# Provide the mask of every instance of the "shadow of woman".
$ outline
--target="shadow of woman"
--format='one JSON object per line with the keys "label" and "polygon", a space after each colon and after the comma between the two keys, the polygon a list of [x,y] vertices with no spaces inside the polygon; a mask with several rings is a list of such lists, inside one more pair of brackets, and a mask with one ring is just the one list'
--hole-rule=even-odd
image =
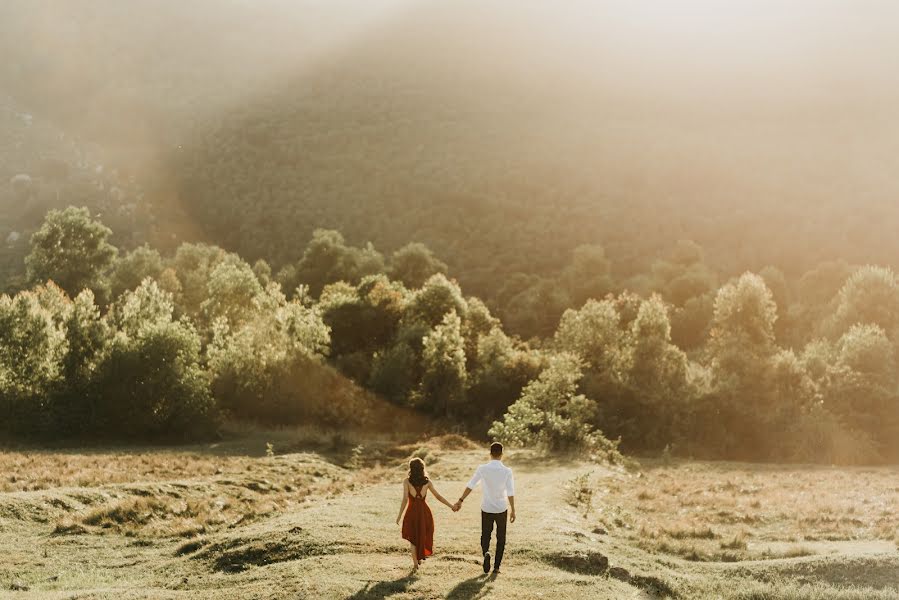
{"label": "shadow of woman", "polygon": [[492,579],[486,575],[479,575],[460,583],[447,594],[446,600],[475,600],[480,597],[484,590],[485,585],[491,581]]}
{"label": "shadow of woman", "polygon": [[409,586],[416,578],[412,575],[408,575],[404,577],[393,581],[382,581],[372,585],[372,581],[362,589],[346,599],[348,600],[377,600],[401,593],[407,590]]}

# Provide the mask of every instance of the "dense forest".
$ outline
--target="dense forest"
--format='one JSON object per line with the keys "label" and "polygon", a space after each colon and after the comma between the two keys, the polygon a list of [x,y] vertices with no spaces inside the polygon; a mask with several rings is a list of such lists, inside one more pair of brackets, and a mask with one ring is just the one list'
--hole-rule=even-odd
{"label": "dense forest", "polygon": [[[353,247],[335,230],[317,230],[296,265],[275,275],[263,259],[252,264],[213,245],[185,243],[168,257],[145,245],[123,254],[109,242],[112,232],[83,207],[52,211],[32,238],[25,262],[31,289],[0,297],[0,402],[5,430],[14,435],[145,439],[211,435],[222,417],[282,424],[368,425],[384,416],[384,405],[419,412],[444,426],[517,444],[616,455],[619,442],[624,449],[746,459],[840,462],[869,462],[899,457],[899,388],[895,360],[899,315],[899,280],[889,268],[867,266],[851,272],[828,303],[816,307],[815,339],[795,351],[777,344],[777,297],[762,276],[748,272],[715,290],[709,322],[693,332],[702,339],[691,357],[672,341],[671,306],[660,294],[641,296],[629,291],[588,298],[581,306],[565,310],[552,336],[528,343],[508,334],[486,305],[445,275],[447,268],[424,244],[409,244],[386,258],[372,246]],[[666,268],[688,273],[702,257],[696,245],[684,243]],[[567,272],[573,292],[581,293],[584,278]]]}
{"label": "dense forest", "polygon": [[[528,1],[424,6],[389,0],[317,2],[206,0],[129,5],[111,0],[11,0],[0,5],[0,286],[4,293],[0,394],[7,431],[37,435],[207,434],[223,414],[277,422],[358,417],[379,401],[420,411],[468,432],[561,446],[621,438],[623,448],[746,458],[867,461],[895,456],[897,305],[897,184],[896,57],[889,31],[847,17],[836,4],[804,2],[762,13],[737,0],[743,26],[726,39],[709,28],[682,28],[693,19],[722,17],[708,2],[688,0],[671,27],[619,2],[581,2],[571,13]],[[752,41],[778,40],[778,61],[766,60],[771,50]],[[798,18],[816,25],[798,34],[785,26]]]}

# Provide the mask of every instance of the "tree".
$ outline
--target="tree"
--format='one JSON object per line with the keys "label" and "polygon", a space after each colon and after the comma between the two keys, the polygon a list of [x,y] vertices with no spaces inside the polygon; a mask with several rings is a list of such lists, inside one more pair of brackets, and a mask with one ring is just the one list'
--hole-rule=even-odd
{"label": "tree", "polygon": [[129,336],[136,336],[142,328],[151,324],[171,322],[174,311],[174,302],[171,294],[162,289],[154,280],[147,278],[135,290],[126,292],[121,296],[111,308],[108,316],[117,330]]}
{"label": "tree", "polygon": [[511,298],[506,307],[504,321],[508,323],[511,329],[527,336],[550,337],[558,325],[559,319],[571,302],[567,292],[554,279],[536,278],[533,283]]}
{"label": "tree", "polygon": [[263,292],[263,288],[249,264],[240,260],[229,260],[217,264],[208,275],[206,299],[201,303],[201,310],[205,323],[211,323],[219,318],[224,318],[232,325],[238,325],[249,319],[253,309],[253,300]]}
{"label": "tree", "polygon": [[[777,433],[787,430],[790,424],[800,418],[802,413],[810,408],[814,402],[816,391],[815,384],[804,363],[792,350],[780,350],[770,359],[769,377],[772,396],[765,421],[774,425],[771,437],[778,437]],[[782,436],[778,443],[772,444],[772,451],[768,457],[775,458],[786,455],[778,446],[783,444]]]}
{"label": "tree", "polygon": [[208,298],[208,285],[213,270],[221,263],[229,260],[238,262],[242,259],[234,255],[229,254],[219,247],[206,244],[184,243],[178,247],[171,264],[178,281],[177,290],[169,290],[178,293],[173,296],[178,315],[186,315],[195,319],[201,315],[203,302]]}
{"label": "tree", "polygon": [[602,301],[590,300],[579,310],[569,309],[563,314],[555,335],[555,344],[561,351],[571,353],[581,358],[592,370],[601,371],[613,370],[619,357],[618,350],[621,344],[624,333],[620,327],[620,317],[613,301],[608,299]]}
{"label": "tree", "polygon": [[685,431],[692,396],[688,379],[688,360],[683,352],[671,343],[671,330],[667,307],[659,296],[654,295],[649,299],[644,301],[631,328],[631,345],[626,363],[628,368],[626,377],[628,385],[632,391],[633,405],[629,411],[633,417],[627,432],[620,431],[621,435],[645,448],[661,449],[677,440]]}
{"label": "tree", "polygon": [[45,431],[50,421],[50,406],[48,400],[53,387],[61,376],[61,360],[66,351],[64,334],[55,322],[54,315],[41,304],[37,292],[21,292],[14,297],[0,296],[0,426],[9,433],[30,434]]}
{"label": "tree", "polygon": [[879,326],[889,335],[893,335],[899,327],[899,282],[891,269],[869,265],[859,269],[851,275],[838,293],[838,301],[833,320],[834,332],[839,335],[847,331],[855,324],[874,324]]}
{"label": "tree", "polygon": [[769,440],[768,428],[771,424],[767,419],[774,414],[770,408],[774,398],[771,387],[770,367],[777,350],[774,340],[774,325],[777,317],[775,304],[771,293],[760,276],[750,273],[745,274],[720,289],[716,298],[712,330],[708,346],[714,389],[705,399],[700,411],[699,429],[703,437],[698,445],[713,448],[723,455],[738,458],[765,458]]}
{"label": "tree", "polygon": [[420,323],[430,328],[438,325],[448,313],[454,312],[461,318],[467,317],[467,304],[458,285],[440,273],[429,278],[421,288],[413,293],[407,304],[403,317],[403,321],[409,324],[416,322]]}
{"label": "tree", "polygon": [[777,308],[771,292],[761,277],[747,272],[735,281],[729,283],[721,288],[716,296],[713,323],[713,336],[716,344],[728,344],[734,342],[746,342],[755,347],[772,350],[774,341],[774,324],[777,318]]}
{"label": "tree", "polygon": [[93,433],[98,417],[96,380],[100,367],[106,359],[113,333],[106,319],[102,318],[91,291],[85,289],[66,307],[62,330],[66,344],[66,352],[61,361],[62,378],[56,385],[52,395],[53,433],[63,438]]}
{"label": "tree", "polygon": [[571,262],[562,273],[562,284],[566,287],[571,303],[575,306],[580,306],[589,299],[601,298],[612,291],[613,283],[610,275],[611,271],[611,264],[602,245],[580,245],[573,250]]}
{"label": "tree", "polygon": [[158,279],[165,268],[161,254],[147,245],[143,245],[136,248],[118,259],[115,264],[111,279],[111,296],[113,300],[126,291],[135,289],[147,277]]}
{"label": "tree", "polygon": [[408,293],[399,282],[390,282],[385,275],[372,275],[363,279],[357,287],[351,287],[341,283],[341,293],[333,293],[335,288],[329,287],[322,295],[320,307],[324,321],[331,328],[331,355],[335,357],[356,352],[370,353],[389,344],[396,334],[399,323],[406,305]]}
{"label": "tree", "polygon": [[342,234],[334,230],[316,229],[292,275],[297,279],[289,281],[281,280],[286,289],[295,289],[298,284],[308,285],[312,295],[317,297],[326,284],[342,281],[355,285],[365,276],[384,272],[384,257],[369,244],[362,248],[358,248],[347,245]]}
{"label": "tree", "polygon": [[462,332],[465,344],[466,369],[470,371],[474,368],[478,355],[478,350],[480,339],[495,330],[501,328],[500,320],[493,316],[484,302],[475,297],[470,297],[465,300],[468,309],[466,317],[462,324]]}
{"label": "tree", "polygon": [[406,405],[410,403],[411,397],[418,383],[421,359],[417,352],[409,343],[400,341],[373,354],[371,371],[367,384],[372,391],[385,397],[395,404],[400,405]]}
{"label": "tree", "polygon": [[68,207],[64,210],[51,210],[40,229],[31,236],[31,252],[26,258],[26,265],[29,278],[34,284],[52,280],[71,296],[75,296],[84,289],[90,289],[99,297],[105,297],[108,289],[108,273],[117,255],[117,249],[107,241],[112,232],[98,220],[92,219],[87,208]]}
{"label": "tree", "polygon": [[488,424],[502,416],[511,404],[520,397],[523,389],[527,384],[538,376],[544,366],[544,358],[539,352],[529,349],[526,344],[510,339],[497,324],[488,334],[478,336],[476,349],[473,356],[469,358],[468,388],[466,392],[468,406],[477,411],[478,421],[474,426],[482,428],[485,417]]}
{"label": "tree", "polygon": [[874,442],[883,455],[892,455],[899,447],[896,442],[899,427],[896,366],[893,345],[879,326],[870,324],[851,326],[836,344],[836,362],[830,370],[823,389],[824,406],[835,415],[850,429],[863,432]]}
{"label": "tree", "polygon": [[858,324],[851,327],[839,340],[837,346],[838,350],[837,359],[838,364],[849,368],[856,372],[864,374],[887,385],[892,385],[896,378],[894,354],[893,348],[883,329],[877,325],[871,324]]}
{"label": "tree", "polygon": [[789,340],[795,343],[802,343],[820,336],[835,336],[832,317],[835,312],[838,301],[838,292],[852,274],[854,269],[844,261],[821,262],[813,269],[803,274],[796,283],[797,301],[791,308],[790,324],[792,336]]}
{"label": "tree", "polygon": [[714,289],[716,282],[716,276],[706,264],[703,250],[699,245],[690,240],[679,240],[667,260],[656,260],[651,267],[652,275],[649,285],[651,290],[662,294],[664,298],[677,307],[683,307],[691,299],[705,295]]}
{"label": "tree", "polygon": [[446,274],[448,268],[446,264],[437,258],[428,247],[420,243],[409,243],[393,253],[390,263],[390,278],[401,281],[408,289],[419,289],[432,276],[439,273]]}
{"label": "tree", "polygon": [[133,328],[114,337],[108,353],[98,368],[97,382],[98,410],[97,428],[100,433],[115,438],[145,439],[186,438],[211,435],[215,427],[216,409],[209,391],[208,380],[201,362],[201,340],[195,329],[188,322],[171,320],[171,315],[157,319],[151,310],[137,310],[135,314],[148,316],[149,320],[132,322]]}
{"label": "tree", "polygon": [[421,384],[422,402],[434,411],[440,410],[446,418],[453,412],[457,412],[465,400],[465,387],[467,376],[463,337],[461,331],[461,320],[454,310],[446,314],[441,322],[423,340],[423,372]]}
{"label": "tree", "polygon": [[223,409],[234,416],[269,423],[296,424],[312,418],[334,424],[342,421],[358,423],[364,416],[358,390],[336,376],[333,370],[323,364],[330,343],[329,332],[317,308],[306,306],[296,300],[288,301],[274,282],[253,301],[255,309],[250,319],[233,326],[224,318],[217,319],[213,327],[213,337],[208,353],[213,394]]}
{"label": "tree", "polygon": [[775,324],[775,337],[783,343],[791,330],[790,313],[788,309],[791,305],[791,296],[788,284],[784,273],[776,267],[769,265],[764,267],[759,271],[759,275],[764,281],[766,285],[771,291],[773,300],[776,306],[781,307],[781,313]]}
{"label": "tree", "polygon": [[548,365],[539,376],[525,387],[520,398],[510,406],[502,420],[494,423],[489,432],[489,436],[511,446],[538,448],[550,451],[581,450],[598,454],[612,461],[621,459],[616,443],[608,441],[592,424],[596,415],[596,404],[578,392],[578,383],[582,377],[580,361],[572,355],[560,354],[549,359]]}
{"label": "tree", "polygon": [[700,347],[707,339],[714,315],[714,294],[704,294],[697,297],[692,297],[685,302],[682,307],[675,307],[671,315],[672,341],[680,348],[689,351]]}
{"label": "tree", "polygon": [[715,300],[714,314],[709,345],[715,377],[719,384],[734,389],[748,390],[764,382],[764,370],[770,357],[775,353],[774,334],[774,324],[777,318],[776,307],[771,293],[760,276],[747,272],[738,279],[720,288]]}

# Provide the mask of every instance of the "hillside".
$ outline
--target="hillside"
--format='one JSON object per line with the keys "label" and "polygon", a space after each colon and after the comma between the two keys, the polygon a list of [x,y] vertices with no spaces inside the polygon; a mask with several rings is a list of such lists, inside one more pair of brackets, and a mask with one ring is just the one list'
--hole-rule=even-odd
{"label": "hillside", "polygon": [[[899,89],[893,73],[889,7],[877,5],[881,19],[849,18],[840,4],[803,2],[779,9],[739,0],[722,5],[692,0],[678,13],[609,1],[550,11],[537,1],[416,6],[397,1],[320,3],[173,3],[138,4],[123,11],[108,0],[94,0],[66,10],[52,3],[12,2],[3,6],[6,61],[0,87],[34,112],[101,146],[109,163],[135,176],[158,223],[150,236],[159,247],[185,240],[207,240],[278,266],[297,259],[315,227],[337,228],[355,245],[370,241],[387,253],[415,239],[431,246],[467,290],[498,306],[522,289],[521,274],[553,277],[570,259],[572,249],[587,242],[604,246],[618,281],[626,282],[686,237],[699,243],[722,276],[774,264],[793,280],[825,259],[894,264],[899,216],[892,205],[899,135],[891,111]],[[32,39],[50,49],[39,60]],[[151,51],[162,39],[168,52]]]}
{"label": "hillside", "polygon": [[142,243],[155,225],[136,181],[106,164],[101,147],[62,127],[44,114],[33,112],[29,104],[13,98],[0,85],[0,279],[6,288],[16,287],[11,281],[21,277],[30,236],[41,223],[47,211],[54,208],[63,208],[71,204],[87,206],[117,228],[116,243],[128,246]]}

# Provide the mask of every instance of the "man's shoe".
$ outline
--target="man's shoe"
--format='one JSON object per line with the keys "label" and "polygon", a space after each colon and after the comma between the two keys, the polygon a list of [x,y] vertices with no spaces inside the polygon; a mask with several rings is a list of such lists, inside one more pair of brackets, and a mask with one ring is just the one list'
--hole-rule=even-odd
{"label": "man's shoe", "polygon": [[490,573],[491,560],[491,556],[489,551],[484,554],[483,563],[483,569],[485,574]]}

